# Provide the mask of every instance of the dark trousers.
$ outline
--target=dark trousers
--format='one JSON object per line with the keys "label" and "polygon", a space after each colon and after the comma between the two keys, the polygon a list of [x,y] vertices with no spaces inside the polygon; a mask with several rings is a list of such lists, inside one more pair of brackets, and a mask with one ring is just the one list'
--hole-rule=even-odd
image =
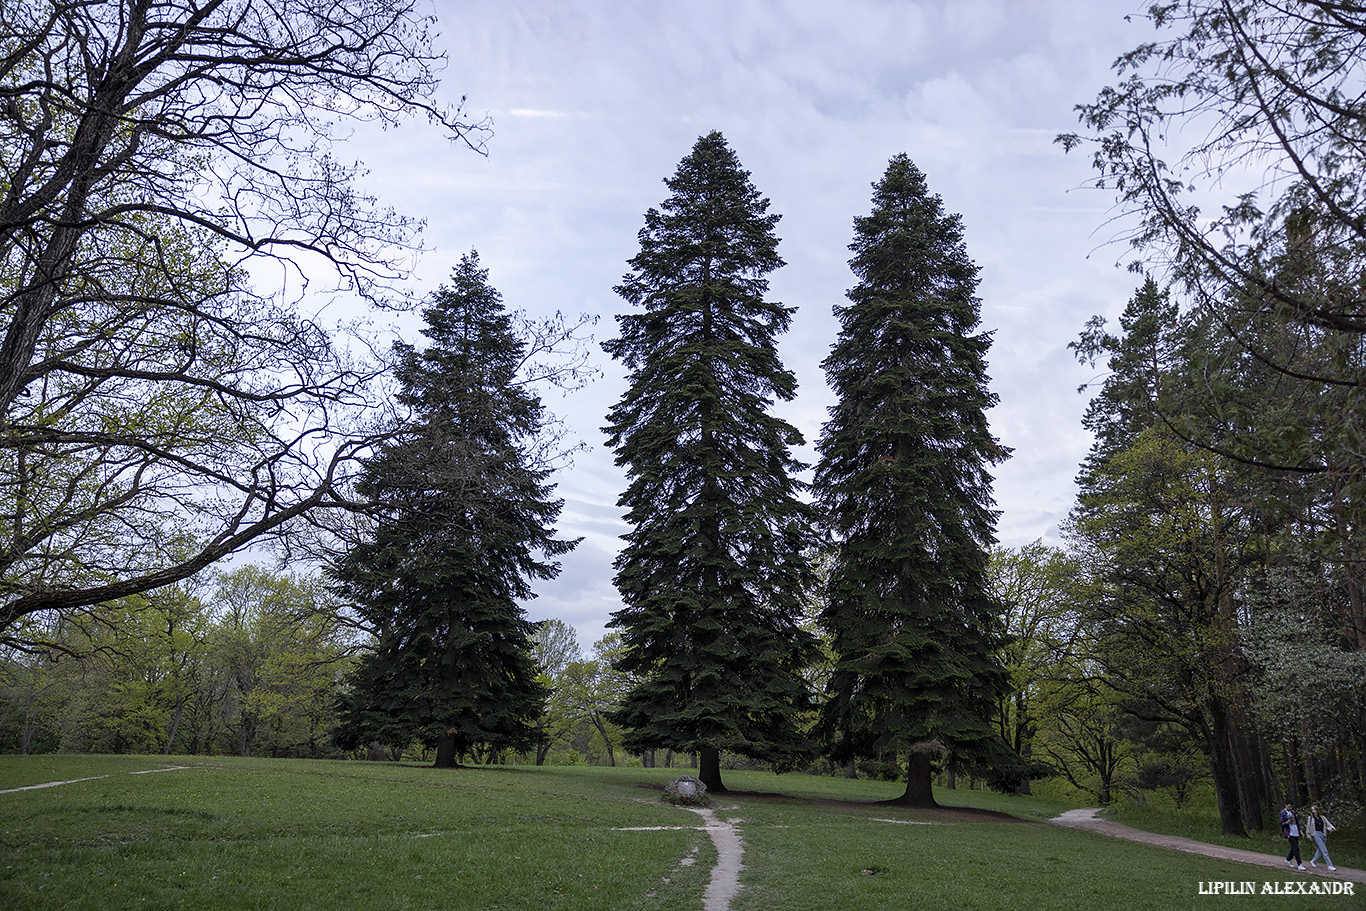
{"label": "dark trousers", "polygon": [[1289,848],[1286,860],[1289,861],[1293,858],[1297,865],[1302,865],[1302,861],[1299,844],[1299,836],[1293,835],[1288,836]]}

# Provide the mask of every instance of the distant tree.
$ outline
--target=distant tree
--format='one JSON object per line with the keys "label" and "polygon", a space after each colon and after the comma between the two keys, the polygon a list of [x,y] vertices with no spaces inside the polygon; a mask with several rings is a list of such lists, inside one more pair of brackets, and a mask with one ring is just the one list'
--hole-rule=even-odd
{"label": "distant tree", "polygon": [[1251,621],[1244,633],[1245,647],[1255,669],[1257,685],[1252,692],[1256,715],[1269,739],[1284,748],[1287,780],[1286,793],[1318,800],[1364,800],[1366,786],[1353,771],[1366,749],[1366,702],[1360,693],[1366,677],[1366,651],[1355,648],[1350,628],[1341,624],[1342,606],[1352,597],[1345,577],[1313,548],[1294,555],[1283,555],[1277,565],[1248,577],[1243,597]]}
{"label": "distant tree", "polygon": [[1200,742],[1209,759],[1224,833],[1240,835],[1259,827],[1269,794],[1253,750],[1256,734],[1250,723],[1250,672],[1241,648],[1238,605],[1233,596],[1250,560],[1256,559],[1256,526],[1237,494],[1226,464],[1216,455],[1194,448],[1156,427],[1143,431],[1090,478],[1066,530],[1091,588],[1083,613],[1094,629],[1094,655],[1104,666],[1108,684],[1123,692],[1148,721],[1178,723]]}
{"label": "distant tree", "polygon": [[[1034,738],[1042,718],[1039,703],[1042,689],[1069,653],[1080,629],[1075,602],[1078,566],[1065,552],[1037,541],[1017,548],[994,548],[987,568],[992,597],[1001,605],[1005,641],[1000,656],[1011,680],[1010,693],[1002,695],[998,711],[998,726],[1003,738],[1022,759],[1029,760],[1034,756]],[[1016,786],[1021,793],[1029,793],[1029,778],[1023,776]]]}
{"label": "distant tree", "polygon": [[578,721],[578,713],[568,703],[566,697],[566,671],[583,657],[574,628],[562,620],[552,618],[538,624],[532,639],[533,655],[539,672],[537,678],[549,694],[545,710],[538,722],[539,731],[535,749],[536,765],[542,765],[555,747],[572,737]]}
{"label": "distant tree", "polygon": [[424,309],[426,349],[396,343],[398,401],[408,412],[376,455],[367,461],[359,491],[372,505],[373,528],[338,560],[331,577],[375,634],[374,652],[362,658],[343,697],[338,743],[350,747],[377,740],[399,747],[413,740],[437,748],[436,766],[452,767],[471,747],[529,749],[547,696],[531,654],[535,625],[526,619],[521,602],[534,596],[531,583],[558,575],[555,559],[577,543],[556,538],[553,526],[563,502],[552,498],[551,469],[540,460],[539,439],[545,420],[540,399],[524,385],[527,347],[473,252],[465,257]]}
{"label": "distant tree", "polygon": [[614,663],[621,655],[621,635],[614,632],[595,642],[592,659],[572,661],[566,668],[557,697],[574,718],[587,721],[601,738],[611,766],[616,766],[615,749],[621,738],[621,730],[610,721],[610,716],[619,709],[622,699],[630,691],[631,681],[627,675],[614,668]]}
{"label": "distant tree", "polygon": [[170,753],[177,744],[183,713],[197,686],[206,644],[208,612],[198,595],[182,583],[105,606],[98,613],[67,616],[56,634],[61,647],[36,655],[14,652],[0,676],[0,689],[20,682],[23,688],[10,699],[22,699],[19,750],[128,753]]}
{"label": "distant tree", "polygon": [[581,651],[574,628],[564,621],[554,618],[539,622],[532,637],[533,655],[539,668],[547,675],[552,678],[559,676],[570,663],[581,658]]}
{"label": "distant tree", "polygon": [[1068,657],[1058,664],[1048,682],[1041,689],[1038,701],[1043,722],[1038,742],[1040,750],[1052,761],[1053,766],[1073,787],[1092,793],[1101,805],[1108,805],[1114,801],[1121,774],[1134,766],[1136,745],[1125,736],[1122,697],[1104,681],[1100,666]]}
{"label": "distant tree", "polygon": [[899,803],[932,806],[931,763],[942,754],[955,763],[1002,764],[1009,752],[992,723],[997,702],[1008,689],[1008,677],[999,660],[999,607],[988,589],[987,562],[994,541],[989,468],[1009,455],[988,430],[985,413],[997,400],[988,390],[985,357],[991,338],[978,329],[977,268],[968,257],[959,216],[944,214],[941,199],[929,192],[923,175],[905,154],[895,156],[874,189],[872,214],[856,218],[851,267],[859,281],[848,293],[849,305],[834,308],[842,329],[824,367],[837,399],[821,435],[814,488],[835,540],[836,554],[821,622],[831,635],[836,662],[819,726],[837,759],[897,752],[908,755],[907,788]]}
{"label": "distant tree", "polygon": [[303,264],[331,264],[343,290],[393,305],[403,302],[390,281],[403,275],[416,226],[356,191],[359,165],[341,164],[330,154],[352,121],[396,124],[415,114],[430,118],[456,139],[478,145],[482,130],[433,100],[440,55],[431,48],[430,20],[409,0],[173,0],[119,3],[38,0],[0,5],[0,531],[0,644],[46,652],[62,645],[61,618],[188,578],[228,554],[279,539],[320,507],[345,508],[344,483],[370,441],[349,417],[364,400],[370,370],[339,352],[330,334],[293,299]]}
{"label": "distant tree", "polygon": [[217,730],[209,742],[222,736],[226,747],[239,755],[320,756],[329,752],[329,733],[336,720],[335,703],[342,675],[356,647],[353,632],[340,615],[339,605],[320,577],[274,572],[255,566],[246,566],[218,575],[209,598],[214,614],[202,676],[205,703],[215,705]]}
{"label": "distant tree", "polygon": [[627,729],[625,743],[633,752],[662,748],[700,753],[699,777],[713,790],[723,790],[718,756],[724,750],[785,765],[806,748],[795,718],[809,697],[801,674],[812,640],[799,626],[810,570],[801,554],[811,540],[809,507],[800,498],[799,465],[789,450],[803,441],[797,429],[769,413],[773,401],[793,399],[796,379],[778,360],[775,338],[789,326],[792,309],[766,300],[767,275],[783,264],[777,252],[776,221],[722,135],[714,132],[700,138],[666,184],[671,193],[659,210],[649,209],[630,271],[615,290],[638,311],[618,317],[621,335],[603,347],[630,370],[628,389],[609,414],[608,439],[630,482],[621,499],[631,530],[616,564],[616,583],[625,605],[609,624],[622,632],[623,654],[617,667],[638,677],[613,718]]}

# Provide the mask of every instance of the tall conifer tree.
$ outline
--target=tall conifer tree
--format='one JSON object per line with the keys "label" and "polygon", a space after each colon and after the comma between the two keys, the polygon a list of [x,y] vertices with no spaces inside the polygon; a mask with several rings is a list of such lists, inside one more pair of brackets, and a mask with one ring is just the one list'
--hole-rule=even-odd
{"label": "tall conifer tree", "polygon": [[549,472],[533,454],[544,416],[541,401],[518,381],[527,348],[473,253],[462,258],[449,284],[438,290],[424,310],[426,349],[396,343],[399,402],[408,412],[391,439],[366,466],[361,492],[371,501],[376,517],[371,535],[348,552],[333,572],[335,582],[379,635],[376,651],[364,658],[351,679],[338,740],[345,746],[376,740],[400,746],[414,739],[437,747],[437,766],[450,766],[471,746],[526,748],[531,744],[547,693],[537,679],[529,641],[533,631],[519,602],[532,597],[531,580],[554,578],[560,569],[553,559],[576,544],[556,538],[553,526],[563,502],[552,498]]}
{"label": "tall conifer tree", "polygon": [[856,218],[850,265],[859,282],[848,293],[849,305],[834,308],[843,328],[823,368],[838,399],[822,432],[814,487],[838,547],[821,621],[831,634],[837,661],[820,725],[839,759],[896,752],[909,755],[905,804],[932,805],[931,762],[944,751],[958,764],[1001,760],[1005,746],[990,724],[995,701],[1006,689],[1007,678],[996,657],[998,618],[985,577],[994,524],[989,468],[1009,455],[988,431],[985,412],[997,399],[988,389],[985,358],[991,336],[978,332],[977,268],[968,257],[959,216],[944,214],[940,198],[928,191],[924,176],[904,154],[894,157],[874,189],[872,214]]}
{"label": "tall conifer tree", "polygon": [[798,627],[809,571],[800,554],[811,539],[810,508],[799,499],[798,464],[789,450],[803,441],[797,429],[768,413],[774,399],[791,400],[796,382],[777,357],[775,338],[789,326],[792,309],[764,299],[768,274],[781,266],[773,216],[720,132],[700,138],[666,184],[672,193],[659,209],[648,210],[639,251],[617,292],[638,311],[618,317],[621,335],[604,347],[630,370],[630,387],[611,411],[606,432],[630,483],[621,500],[632,528],[616,564],[616,583],[625,604],[610,624],[622,630],[624,652],[618,667],[639,677],[614,719],[627,728],[626,746],[635,751],[664,747],[701,753],[700,779],[712,790],[722,790],[718,751],[732,751],[784,765],[805,750],[794,716],[808,699],[799,671],[811,653],[812,638]]}

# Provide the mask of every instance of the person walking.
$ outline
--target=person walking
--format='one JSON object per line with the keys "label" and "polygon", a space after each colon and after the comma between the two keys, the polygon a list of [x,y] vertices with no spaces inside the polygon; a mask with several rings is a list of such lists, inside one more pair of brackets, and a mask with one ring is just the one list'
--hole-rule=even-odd
{"label": "person walking", "polygon": [[1299,839],[1303,832],[1299,816],[1295,810],[1293,803],[1287,802],[1279,817],[1283,836],[1288,839],[1289,847],[1286,859],[1287,865],[1292,869],[1305,870],[1301,856],[1299,844]]}
{"label": "person walking", "polygon": [[1320,855],[1331,872],[1337,868],[1333,865],[1326,846],[1327,835],[1336,829],[1326,817],[1320,813],[1320,807],[1316,804],[1311,806],[1310,815],[1305,823],[1306,828],[1316,847],[1316,851],[1309,862],[1310,867],[1316,867]]}

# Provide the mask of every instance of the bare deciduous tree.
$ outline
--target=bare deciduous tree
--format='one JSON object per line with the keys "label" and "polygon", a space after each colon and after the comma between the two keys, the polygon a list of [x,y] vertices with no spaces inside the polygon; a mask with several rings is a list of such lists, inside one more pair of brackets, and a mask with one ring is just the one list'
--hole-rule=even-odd
{"label": "bare deciduous tree", "polygon": [[340,289],[376,303],[394,305],[417,226],[377,206],[354,187],[358,166],[340,164],[330,153],[357,121],[391,125],[414,115],[429,118],[459,143],[478,149],[487,128],[434,101],[440,55],[431,47],[431,22],[408,0],[126,0],[120,3],[0,0],[0,646],[32,647],[62,614],[184,579],[224,556],[280,534],[319,507],[342,506],[349,465],[369,444],[354,428],[373,369],[357,363],[327,330],[300,312],[297,294],[250,285],[263,262],[307,285],[306,260],[334,266]]}

